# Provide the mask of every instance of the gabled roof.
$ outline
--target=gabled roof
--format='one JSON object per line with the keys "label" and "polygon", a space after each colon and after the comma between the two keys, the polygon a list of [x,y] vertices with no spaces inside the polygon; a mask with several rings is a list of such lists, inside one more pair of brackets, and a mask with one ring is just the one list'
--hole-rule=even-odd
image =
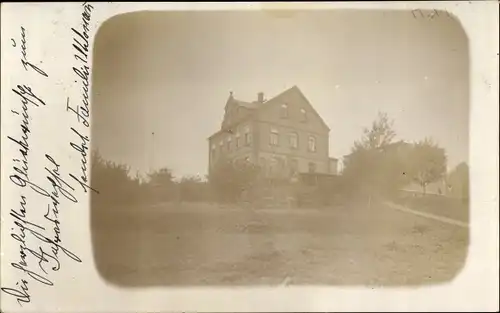
{"label": "gabled roof", "polygon": [[[248,102],[235,99],[232,92],[231,92],[226,104],[226,109],[229,104],[233,104],[253,110],[257,111],[259,109],[265,108],[266,104],[274,102],[278,100],[286,95],[294,92],[298,94],[306,104],[310,107],[310,111],[317,116],[321,124],[330,132],[330,129],[323,119],[318,113],[298,87],[295,85],[290,88],[284,91],[270,99],[263,102],[262,103],[257,101],[252,102]],[[222,132],[228,132],[226,131],[236,125],[229,125],[224,129],[222,128],[213,134],[208,138],[210,138]],[[238,124],[252,117],[252,113],[249,116],[240,120],[235,123]]]}
{"label": "gabled roof", "polygon": [[251,109],[255,109],[261,103],[255,102],[257,101],[252,102],[248,102],[240,100],[237,99],[233,97],[233,93],[231,91],[230,94],[226,104],[226,109],[229,104],[233,104]]}
{"label": "gabled roof", "polygon": [[264,103],[273,102],[277,100],[278,100],[286,95],[294,92],[298,94],[302,99],[310,108],[313,114],[317,116],[321,124],[329,131],[330,129],[323,119],[302,92],[298,87],[298,86],[295,85],[290,88],[286,90],[269,100]]}
{"label": "gabled roof", "polygon": [[257,102],[252,102],[252,103],[239,100],[234,99],[234,100],[237,105],[251,109],[256,109],[258,107],[259,103]]}

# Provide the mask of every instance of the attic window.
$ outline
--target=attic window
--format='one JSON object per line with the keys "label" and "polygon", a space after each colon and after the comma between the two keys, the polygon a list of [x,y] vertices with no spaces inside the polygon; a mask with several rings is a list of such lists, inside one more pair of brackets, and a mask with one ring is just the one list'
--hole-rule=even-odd
{"label": "attic window", "polygon": [[307,120],[307,114],[306,110],[302,108],[300,111],[301,113],[301,120],[302,122],[306,122]]}
{"label": "attic window", "polygon": [[281,118],[288,118],[288,106],[287,104],[283,104],[281,105],[280,114]]}

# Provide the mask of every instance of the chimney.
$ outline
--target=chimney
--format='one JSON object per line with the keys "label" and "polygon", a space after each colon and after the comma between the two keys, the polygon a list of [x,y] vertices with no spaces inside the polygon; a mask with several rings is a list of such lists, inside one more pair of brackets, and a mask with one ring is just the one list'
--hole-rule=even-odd
{"label": "chimney", "polygon": [[259,92],[258,95],[258,101],[259,103],[263,103],[264,101],[264,94],[263,92]]}

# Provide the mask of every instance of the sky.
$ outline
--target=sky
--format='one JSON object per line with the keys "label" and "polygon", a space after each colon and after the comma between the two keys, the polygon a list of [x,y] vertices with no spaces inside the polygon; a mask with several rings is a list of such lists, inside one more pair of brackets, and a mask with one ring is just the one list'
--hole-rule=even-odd
{"label": "sky", "polygon": [[282,17],[259,11],[251,12],[141,12],[115,16],[101,26],[94,42],[92,82],[92,146],[106,159],[129,165],[133,173],[142,173],[164,167],[170,168],[175,176],[207,174],[208,164],[208,137],[219,129],[230,90],[238,100],[255,101],[259,92],[264,92],[267,100],[296,84],[330,127],[330,156],[340,158],[349,153],[354,141],[360,138],[364,127],[370,126],[379,111],[386,112],[393,121],[398,140],[416,141],[430,136],[447,151],[449,168],[468,159],[469,108],[468,45],[467,38],[459,22],[447,16],[432,19],[414,18],[410,11],[373,11],[338,10],[334,11],[303,11]]}

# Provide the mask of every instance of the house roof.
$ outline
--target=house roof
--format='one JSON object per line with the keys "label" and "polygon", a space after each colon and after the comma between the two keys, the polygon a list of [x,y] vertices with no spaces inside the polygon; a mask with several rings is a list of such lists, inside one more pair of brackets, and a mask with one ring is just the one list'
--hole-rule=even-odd
{"label": "house roof", "polygon": [[256,109],[258,107],[259,103],[257,102],[247,102],[235,99],[232,100],[237,104],[237,105],[251,109]]}
{"label": "house roof", "polygon": [[298,87],[298,86],[295,85],[290,88],[277,95],[271,99],[265,102],[265,103],[277,100],[287,94],[294,92],[296,92],[302,99],[311,109],[313,114],[315,114],[318,118],[321,124],[329,131],[330,131],[330,129],[323,119],[318,113],[316,110]]}
{"label": "house roof", "polygon": [[[271,103],[292,92],[296,92],[303,100],[311,108],[313,113],[317,116],[323,126],[329,131],[330,129],[322,118],[301,91],[296,85],[295,85],[290,88],[284,91],[270,99],[265,101],[261,103],[257,101],[252,102],[248,102],[236,99],[233,97],[233,93],[231,92],[227,103],[233,103],[239,106],[247,108],[252,110],[256,110],[264,107],[267,103]],[[218,134],[223,132],[227,132],[231,128],[236,125],[233,124],[219,130],[210,136],[209,139]],[[238,124],[253,117],[250,114],[248,117],[238,120],[235,124]]]}

